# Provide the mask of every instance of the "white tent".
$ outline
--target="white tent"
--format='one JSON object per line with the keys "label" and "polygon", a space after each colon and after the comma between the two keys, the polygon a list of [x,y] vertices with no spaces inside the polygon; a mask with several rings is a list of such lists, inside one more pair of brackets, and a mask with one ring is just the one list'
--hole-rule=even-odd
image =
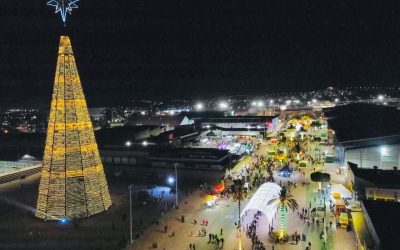
{"label": "white tent", "polygon": [[267,206],[267,203],[274,197],[279,194],[281,188],[280,186],[276,184],[271,182],[267,182],[260,186],[249,202],[244,209],[241,214],[241,218],[243,218],[247,213],[248,212],[253,212],[253,214],[259,211],[265,216],[268,222],[271,222],[276,212],[276,209],[272,206]]}

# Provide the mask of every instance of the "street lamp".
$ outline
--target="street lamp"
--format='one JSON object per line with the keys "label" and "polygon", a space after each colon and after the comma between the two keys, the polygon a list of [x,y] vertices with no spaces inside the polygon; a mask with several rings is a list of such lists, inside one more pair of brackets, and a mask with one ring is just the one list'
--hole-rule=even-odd
{"label": "street lamp", "polygon": [[173,184],[175,180],[174,179],[173,177],[169,176],[167,180],[167,181],[171,186]]}
{"label": "street lamp", "polygon": [[176,163],[174,164],[175,172],[175,191],[176,195],[175,200],[175,205],[177,209],[178,207],[178,180],[177,169],[178,163]]}
{"label": "street lamp", "polygon": [[148,143],[145,139],[142,143],[142,145],[146,147],[148,144]]}
{"label": "street lamp", "polygon": [[130,241],[131,245],[133,243],[133,239],[132,224],[132,193],[131,195],[132,191],[132,188],[133,184],[132,184],[128,186],[129,190],[130,202]]}
{"label": "street lamp", "polygon": [[383,156],[387,155],[388,149],[387,151],[387,147],[383,146],[380,148],[381,157],[382,156]]}
{"label": "street lamp", "polygon": [[132,145],[131,141],[126,141],[125,146],[130,147]]}
{"label": "street lamp", "polygon": [[238,246],[238,250],[242,250],[241,243],[241,216],[240,218],[241,212],[241,201],[245,198],[244,195],[244,181],[241,179],[237,179],[232,181],[235,183],[231,186],[231,190],[233,195],[233,199],[236,201],[238,201],[238,210],[239,208],[238,217],[238,233],[239,239]]}

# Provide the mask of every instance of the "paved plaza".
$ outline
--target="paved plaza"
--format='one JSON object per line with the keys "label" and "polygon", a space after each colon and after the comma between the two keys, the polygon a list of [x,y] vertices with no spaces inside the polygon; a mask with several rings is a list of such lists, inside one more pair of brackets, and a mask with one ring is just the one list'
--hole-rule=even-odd
{"label": "paved plaza", "polygon": [[[174,250],[189,249],[189,244],[194,244],[197,249],[218,249],[217,245],[209,243],[208,233],[217,234],[219,238],[224,238],[224,247],[220,242],[219,249],[239,249],[238,248],[238,236],[235,227],[235,222],[238,216],[238,208],[237,203],[228,198],[218,200],[217,205],[213,207],[209,207],[205,204],[204,199],[205,194],[202,190],[198,189],[185,200],[181,201],[180,208],[170,212],[161,219],[159,225],[148,228],[142,237],[127,248],[130,249],[151,249],[153,243],[157,243],[157,249]],[[318,226],[316,223],[308,225],[300,219],[297,212],[288,211],[287,222],[288,233],[291,234],[295,232],[306,235],[306,241],[299,241],[298,246],[291,242],[283,244],[273,244],[270,240],[268,236],[268,231],[269,223],[261,218],[257,231],[258,239],[263,242],[266,249],[272,249],[272,245],[274,245],[274,249],[305,249],[310,241],[312,245],[312,249],[333,249],[350,250],[355,249],[355,245],[353,233],[341,228],[336,228],[335,219],[327,207],[326,223],[332,222],[332,228],[328,227],[327,234],[328,235],[326,247],[323,247],[323,241],[319,237],[324,225],[321,222]],[[317,183],[311,182],[309,177],[312,170],[310,167],[305,170],[305,176],[296,172],[289,178],[280,177],[274,174],[275,182],[285,184],[289,181],[297,183],[297,187],[291,189],[291,192],[298,203],[300,208],[309,208],[310,204],[312,208],[322,205],[323,200],[319,196]],[[332,183],[337,183],[343,181],[343,175],[336,175],[336,165],[332,164],[325,167],[327,172],[330,172],[332,177]],[[251,240],[242,232],[243,250],[252,249]],[[243,209],[254,193],[256,189],[252,189],[248,197],[242,203],[241,209]],[[273,228],[279,229],[279,221],[275,219],[272,224]],[[251,222],[244,219],[242,223],[243,228],[246,229],[246,224]],[[203,220],[208,220],[208,226],[200,225]],[[265,145],[259,148],[258,154],[265,150]],[[300,184],[303,182],[310,182],[309,186],[304,186]],[[203,228],[207,231],[205,235],[200,234]],[[181,216],[185,216],[185,223],[181,222]],[[323,212],[321,211],[318,218],[322,220]],[[167,231],[165,234],[165,226],[167,226]],[[193,224],[195,219],[198,224]],[[223,232],[221,236],[221,228]]]}
{"label": "paved plaza", "polygon": [[[271,239],[268,233],[270,229],[279,230],[280,224],[279,211],[268,210],[272,221],[262,214],[258,220],[256,234],[258,240],[262,242],[265,249],[319,249],[330,249],[351,250],[355,249],[355,242],[353,232],[349,232],[342,228],[336,228],[336,219],[329,208],[329,196],[325,195],[326,214],[317,208],[324,208],[324,200],[322,195],[318,190],[318,184],[310,180],[310,174],[317,169],[327,172],[331,175],[331,184],[344,183],[344,176],[337,174],[338,165],[331,163],[317,167],[314,160],[320,159],[321,153],[328,154],[334,154],[332,146],[323,146],[312,140],[304,142],[305,159],[309,159],[309,166],[294,171],[289,178],[278,176],[276,167],[273,172],[274,182],[282,186],[289,187],[291,193],[300,207],[297,211],[287,211],[287,235],[298,234],[304,236],[297,244],[291,240],[285,243],[278,243]],[[236,225],[239,213],[238,203],[229,198],[218,198],[216,206],[208,207],[204,199],[208,193],[200,187],[180,203],[179,209],[174,209],[161,218],[158,225],[154,225],[147,229],[142,236],[132,244],[128,245],[128,249],[135,249],[139,250],[156,248],[164,250],[192,250],[194,245],[199,250],[216,249],[239,249],[239,235]],[[232,176],[247,175],[244,169],[255,163],[260,156],[266,157],[269,149],[277,150],[277,146],[264,141],[252,155],[244,157],[231,171]],[[242,249],[247,250],[254,249],[251,238],[247,236],[246,232],[254,217],[254,211],[248,211],[246,215],[242,217],[242,231],[241,235]],[[313,221],[299,218],[304,208],[310,211],[314,207],[316,211]],[[258,188],[253,187],[241,205],[241,212]],[[209,241],[209,234],[217,234],[220,241],[218,245]],[[258,170],[253,170],[250,174],[250,184]],[[261,174],[267,176],[267,168],[261,168]],[[207,225],[203,225],[202,221],[208,221]],[[321,234],[327,235],[326,240]],[[224,243],[220,242],[223,237]]]}

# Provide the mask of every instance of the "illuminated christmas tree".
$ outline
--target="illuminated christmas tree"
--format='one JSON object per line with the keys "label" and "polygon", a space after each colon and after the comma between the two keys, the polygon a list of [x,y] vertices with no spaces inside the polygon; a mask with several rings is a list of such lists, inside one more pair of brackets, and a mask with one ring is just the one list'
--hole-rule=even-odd
{"label": "illuminated christmas tree", "polygon": [[111,204],[111,200],[104,172],[86,103],[76,65],[69,37],[61,36],[60,40],[57,64],[45,147],[38,198],[36,217],[48,220],[56,220],[88,217],[108,209]]}

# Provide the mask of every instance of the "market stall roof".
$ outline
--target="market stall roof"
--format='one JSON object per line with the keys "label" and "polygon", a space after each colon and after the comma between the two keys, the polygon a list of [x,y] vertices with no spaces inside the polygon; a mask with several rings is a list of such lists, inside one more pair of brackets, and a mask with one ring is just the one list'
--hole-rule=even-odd
{"label": "market stall roof", "polygon": [[338,193],[342,196],[339,198],[350,198],[352,197],[352,193],[342,184],[332,184],[331,189],[331,194],[336,193]]}
{"label": "market stall roof", "polygon": [[280,186],[276,184],[271,182],[267,182],[260,186],[249,202],[244,209],[241,214],[241,218],[245,215],[247,211],[256,211],[254,212],[260,211],[266,218],[269,222],[271,222],[276,212],[276,209],[271,205],[267,205],[269,201],[277,195],[278,195],[281,189],[281,187]]}
{"label": "market stall roof", "polygon": [[280,172],[285,172],[292,173],[293,172],[293,168],[290,167],[290,166],[286,166],[277,171]]}
{"label": "market stall roof", "polygon": [[244,174],[244,167],[245,165],[250,166],[252,163],[253,158],[251,156],[245,155],[247,156],[242,157],[234,167],[234,168],[230,170],[230,173],[234,176],[236,177],[240,175],[240,174]]}

